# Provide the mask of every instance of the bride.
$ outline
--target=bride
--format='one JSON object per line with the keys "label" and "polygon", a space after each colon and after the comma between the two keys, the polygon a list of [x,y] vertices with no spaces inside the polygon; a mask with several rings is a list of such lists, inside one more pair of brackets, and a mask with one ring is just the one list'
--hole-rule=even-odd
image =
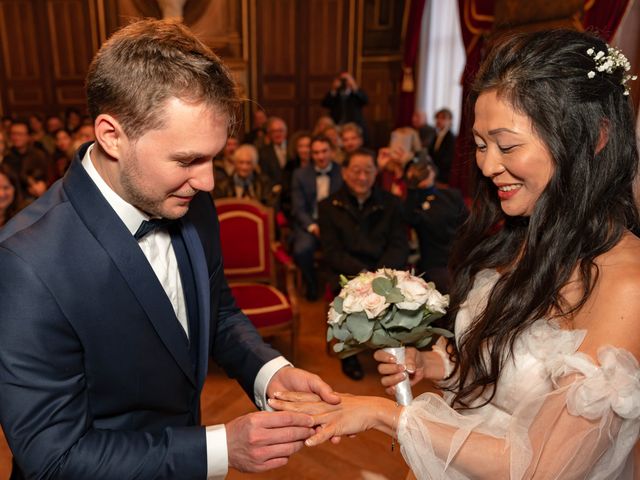
{"label": "bride", "polygon": [[452,263],[454,276],[451,315],[456,340],[448,344],[442,338],[432,351],[419,352],[411,348],[405,365],[396,365],[393,357],[381,351],[375,353],[388,393],[408,374],[414,383],[424,378],[438,381],[445,395],[423,394],[404,408],[385,398],[343,395],[340,405],[321,404],[313,395],[284,392],[270,402],[275,409],[310,412],[319,426],[306,445],[313,446],[334,437],[374,428],[396,437],[414,474],[421,479],[524,479],[630,479],[633,475],[632,451],[640,431],[640,240],[628,231],[639,221],[632,190],[639,162],[629,92],[626,58],[593,35],[559,29],[512,37],[493,49],[477,74],[472,99],[475,106],[474,135],[479,173],[471,215],[460,236]]}

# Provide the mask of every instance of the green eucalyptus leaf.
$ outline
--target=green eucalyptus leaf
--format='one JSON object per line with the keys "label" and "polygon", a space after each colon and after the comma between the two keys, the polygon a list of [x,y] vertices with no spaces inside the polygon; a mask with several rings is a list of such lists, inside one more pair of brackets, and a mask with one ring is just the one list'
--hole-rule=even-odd
{"label": "green eucalyptus leaf", "polygon": [[423,321],[423,313],[421,310],[417,310],[413,311],[409,310],[398,309],[395,316],[395,322],[394,326],[400,327],[412,330],[419,326]]}
{"label": "green eucalyptus leaf", "polygon": [[338,353],[343,351],[345,346],[345,344],[341,342],[334,344],[333,347],[334,352]]}
{"label": "green eucalyptus leaf", "polygon": [[339,277],[339,283],[341,287],[344,287],[349,281],[347,277],[341,274]]}
{"label": "green eucalyptus leaf", "polygon": [[334,325],[333,328],[333,332],[334,338],[338,339],[339,341],[344,342],[351,338],[352,338],[351,332],[349,330],[345,325],[344,323],[341,325]]}
{"label": "green eucalyptus leaf", "polygon": [[375,349],[389,347],[397,347],[402,346],[401,342],[391,336],[385,332],[374,332],[371,338],[367,344],[370,348]]}
{"label": "green eucalyptus leaf", "polygon": [[346,324],[347,328],[352,334],[354,339],[359,343],[363,343],[370,339],[372,335],[375,323],[369,320],[364,312],[358,312],[352,314],[347,317]]}
{"label": "green eucalyptus leaf", "polygon": [[399,330],[393,330],[390,332],[393,338],[399,341],[404,345],[412,345],[422,340],[426,336],[429,334],[423,329],[416,329],[408,331],[401,329]]}
{"label": "green eucalyptus leaf", "polygon": [[385,277],[376,277],[372,282],[372,288],[375,294],[386,297],[389,291],[390,291],[394,288],[391,280]]}
{"label": "green eucalyptus leaf", "polygon": [[343,314],[343,304],[344,300],[343,298],[339,296],[334,298],[333,302],[332,302],[334,310],[339,314]]}
{"label": "green eucalyptus leaf", "polygon": [[423,348],[429,345],[431,342],[433,338],[432,336],[426,336],[416,343],[415,342],[415,347],[418,348]]}
{"label": "green eucalyptus leaf", "polygon": [[333,330],[332,326],[329,326],[327,329],[326,341],[329,342],[334,338],[332,330]]}
{"label": "green eucalyptus leaf", "polygon": [[389,291],[385,297],[385,298],[388,304],[389,303],[394,304],[403,302],[405,299],[404,294],[403,296],[401,292],[396,286]]}
{"label": "green eucalyptus leaf", "polygon": [[439,335],[443,336],[447,338],[451,338],[455,335],[453,333],[445,329],[437,327],[431,327],[430,329],[432,334]]}

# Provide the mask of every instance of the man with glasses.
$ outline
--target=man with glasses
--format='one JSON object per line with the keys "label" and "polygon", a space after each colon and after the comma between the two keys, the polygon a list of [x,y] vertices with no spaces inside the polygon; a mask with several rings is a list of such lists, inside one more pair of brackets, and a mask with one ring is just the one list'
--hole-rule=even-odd
{"label": "man with glasses", "polygon": [[[333,294],[337,294],[340,288],[338,281],[340,275],[354,276],[364,270],[373,271],[383,267],[398,269],[405,269],[408,253],[407,227],[403,220],[401,201],[393,195],[381,189],[375,185],[377,170],[374,152],[359,148],[348,156],[342,166],[343,186],[337,191],[319,204],[319,215],[320,237],[324,259],[331,273],[329,283]],[[355,356],[342,361],[343,372],[349,377],[356,380],[363,378],[364,374],[360,364]]]}

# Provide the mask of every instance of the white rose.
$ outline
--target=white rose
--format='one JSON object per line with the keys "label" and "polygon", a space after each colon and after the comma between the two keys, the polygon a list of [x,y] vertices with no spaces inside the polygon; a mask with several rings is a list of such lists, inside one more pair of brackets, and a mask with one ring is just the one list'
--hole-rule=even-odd
{"label": "white rose", "polygon": [[363,297],[358,296],[353,294],[348,294],[344,300],[342,309],[344,313],[348,314],[358,312],[365,310],[362,304]]}
{"label": "white rose", "polygon": [[398,309],[415,310],[425,304],[430,296],[430,290],[431,290],[425,281],[419,277],[409,276],[400,280],[397,286],[406,300],[397,304]]}
{"label": "white rose", "polygon": [[449,305],[449,295],[443,295],[438,291],[434,288],[429,288],[428,293],[428,297],[426,301],[426,305],[428,309],[434,312],[446,313],[446,309]]}
{"label": "white rose", "polygon": [[363,298],[362,305],[366,314],[369,319],[375,318],[383,312],[390,305],[386,301],[384,297],[374,293],[372,293]]}
{"label": "white rose", "polygon": [[347,292],[347,296],[352,295],[362,298],[368,295],[372,292],[372,284],[371,286],[372,278],[368,275],[363,274],[355,278],[348,283],[345,287]]}

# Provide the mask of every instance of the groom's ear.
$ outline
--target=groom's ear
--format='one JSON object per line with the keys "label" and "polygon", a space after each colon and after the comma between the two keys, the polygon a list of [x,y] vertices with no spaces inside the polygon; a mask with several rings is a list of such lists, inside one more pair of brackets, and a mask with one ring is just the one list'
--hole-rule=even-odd
{"label": "groom's ear", "polygon": [[107,114],[99,114],[94,123],[96,141],[104,152],[110,157],[117,160],[122,159],[125,150],[129,148],[130,140],[119,121],[111,115]]}

